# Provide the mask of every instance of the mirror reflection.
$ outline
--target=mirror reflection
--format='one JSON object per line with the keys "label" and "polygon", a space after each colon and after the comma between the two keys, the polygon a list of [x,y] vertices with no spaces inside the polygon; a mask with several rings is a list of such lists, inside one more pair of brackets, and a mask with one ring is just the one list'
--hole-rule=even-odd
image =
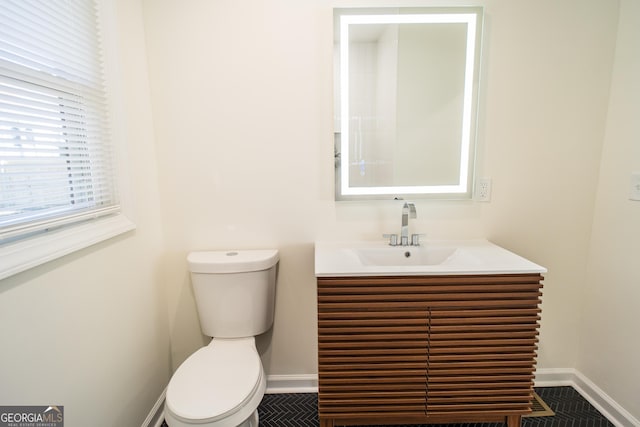
{"label": "mirror reflection", "polygon": [[481,9],[417,10],[402,9],[335,9],[335,19],[336,105],[336,195],[338,199],[361,198],[382,198],[410,196],[470,197],[470,188],[474,139],[473,133],[478,74]]}

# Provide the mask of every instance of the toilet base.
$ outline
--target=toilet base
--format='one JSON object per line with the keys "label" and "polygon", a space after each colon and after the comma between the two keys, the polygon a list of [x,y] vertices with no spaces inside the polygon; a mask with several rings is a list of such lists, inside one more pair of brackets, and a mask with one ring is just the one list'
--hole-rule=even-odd
{"label": "toilet base", "polygon": [[[238,427],[258,427],[259,425],[259,416],[257,408],[247,419],[237,426]],[[165,422],[169,427],[173,424],[169,424],[165,418]]]}
{"label": "toilet base", "polygon": [[239,425],[238,427],[258,427],[259,425],[259,417],[257,409],[256,409],[249,418]]}

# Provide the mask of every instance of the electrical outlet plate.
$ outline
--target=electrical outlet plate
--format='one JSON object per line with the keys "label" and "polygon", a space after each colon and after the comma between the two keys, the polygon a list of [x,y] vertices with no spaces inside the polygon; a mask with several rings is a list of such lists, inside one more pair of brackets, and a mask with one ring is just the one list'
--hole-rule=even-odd
{"label": "electrical outlet plate", "polygon": [[640,172],[633,172],[631,175],[630,183],[630,187],[629,198],[630,200],[639,201],[640,201]]}
{"label": "electrical outlet plate", "polygon": [[475,196],[475,201],[488,202],[491,200],[491,178],[479,178],[476,183]]}

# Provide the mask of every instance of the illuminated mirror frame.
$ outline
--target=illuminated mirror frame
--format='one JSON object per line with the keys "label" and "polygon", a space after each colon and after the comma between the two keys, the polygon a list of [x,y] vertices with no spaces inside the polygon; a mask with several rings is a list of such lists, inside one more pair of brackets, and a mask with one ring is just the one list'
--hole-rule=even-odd
{"label": "illuminated mirror frame", "polygon": [[[406,12],[401,9],[395,9],[391,12],[380,9],[371,10],[365,9],[360,13],[353,9],[335,9],[335,15],[339,18],[340,94],[341,123],[340,138],[340,172],[336,177],[336,200],[397,198],[406,196],[456,199],[471,199],[473,175],[471,168],[471,161],[474,155],[475,127],[475,119],[477,107],[477,89],[479,78],[479,64],[482,23],[482,7],[443,11],[439,9],[425,13],[423,9],[415,13],[410,8]],[[461,141],[459,182],[455,185],[387,186],[381,187],[350,187],[349,182],[349,167],[341,167],[349,164],[349,30],[351,25],[382,24],[422,24],[462,23],[467,25],[466,52],[463,103],[462,134]]]}

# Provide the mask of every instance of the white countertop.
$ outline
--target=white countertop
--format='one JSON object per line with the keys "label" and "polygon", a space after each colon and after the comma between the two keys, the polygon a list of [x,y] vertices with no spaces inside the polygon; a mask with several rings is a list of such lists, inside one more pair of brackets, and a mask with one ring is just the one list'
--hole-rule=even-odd
{"label": "white countertop", "polygon": [[[425,240],[419,247],[407,246],[389,247],[385,241],[362,241],[344,242],[320,241],[315,244],[315,277],[411,275],[457,275],[546,273],[547,269],[486,240],[478,240]],[[432,264],[416,265],[416,261],[409,265],[403,265],[402,259],[397,265],[376,265],[374,261],[363,260],[362,253],[373,249],[382,253],[386,251],[401,251],[400,258],[407,251],[417,255],[420,251],[444,251],[451,254],[441,261]]]}

